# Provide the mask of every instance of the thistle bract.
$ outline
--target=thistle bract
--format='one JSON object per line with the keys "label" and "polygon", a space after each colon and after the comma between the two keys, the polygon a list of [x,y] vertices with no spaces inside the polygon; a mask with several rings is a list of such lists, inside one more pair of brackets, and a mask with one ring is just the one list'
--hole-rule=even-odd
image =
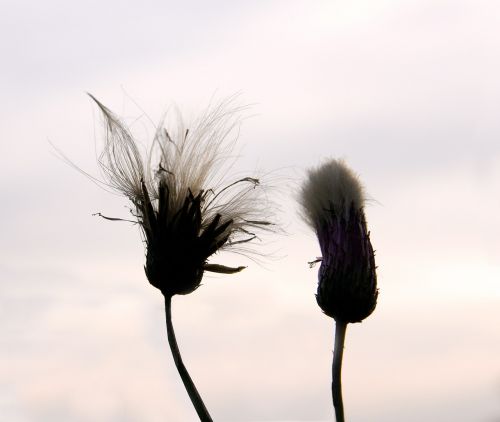
{"label": "thistle bract", "polygon": [[348,322],[359,322],[371,314],[375,308],[378,295],[374,254],[367,229],[364,212],[364,194],[363,189],[357,178],[342,161],[331,160],[319,167],[309,171],[308,178],[302,187],[301,198],[305,219],[316,232],[322,253],[321,264],[318,275],[317,301],[323,312],[337,321]]}

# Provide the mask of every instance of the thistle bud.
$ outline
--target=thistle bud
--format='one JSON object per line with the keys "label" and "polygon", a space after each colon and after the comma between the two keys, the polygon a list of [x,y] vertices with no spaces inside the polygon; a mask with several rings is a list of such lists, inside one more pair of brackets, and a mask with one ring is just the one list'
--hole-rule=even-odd
{"label": "thistle bud", "polygon": [[364,191],[356,175],[341,160],[331,160],[317,168],[309,171],[307,180],[302,187],[300,199],[306,221],[316,232],[322,253],[321,264],[318,275],[319,282],[316,299],[323,312],[337,321],[349,323],[360,322],[372,313],[376,306],[378,293],[376,281],[376,269],[373,250],[367,229],[364,211]]}

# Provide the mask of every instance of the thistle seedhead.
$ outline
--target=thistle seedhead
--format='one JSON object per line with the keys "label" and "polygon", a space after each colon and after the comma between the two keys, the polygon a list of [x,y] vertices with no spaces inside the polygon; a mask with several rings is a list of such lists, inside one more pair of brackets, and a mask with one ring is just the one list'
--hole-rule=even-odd
{"label": "thistle seedhead", "polygon": [[103,174],[103,184],[128,198],[132,204],[131,210],[142,230],[146,245],[146,258],[145,271],[149,282],[167,296],[190,293],[199,286],[205,270],[227,274],[241,271],[244,267],[230,267],[206,262],[218,250],[242,250],[241,246],[256,238],[254,231],[271,229],[271,223],[264,217],[268,212],[261,196],[262,192],[259,180],[250,176],[228,181],[227,172],[232,163],[231,154],[235,139],[234,135],[239,123],[241,108],[233,107],[231,98],[210,109],[191,127],[187,129],[179,113],[176,126],[172,132],[162,124],[158,128],[146,159],[142,154],[129,128],[107,108],[92,96],[103,115],[106,130],[105,145],[98,162]]}
{"label": "thistle seedhead", "polygon": [[341,160],[331,160],[316,168],[310,170],[301,190],[300,199],[305,220],[316,232],[322,253],[321,264],[318,274],[319,282],[316,296],[318,304],[327,315],[338,321],[349,322],[359,322],[371,314],[375,308],[378,295],[374,254],[367,229],[364,212],[364,190],[357,177]]}

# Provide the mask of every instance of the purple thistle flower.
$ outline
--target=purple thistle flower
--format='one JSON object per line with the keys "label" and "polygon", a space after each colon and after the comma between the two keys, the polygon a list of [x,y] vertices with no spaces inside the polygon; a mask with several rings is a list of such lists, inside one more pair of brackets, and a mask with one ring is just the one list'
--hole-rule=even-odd
{"label": "purple thistle flower", "polygon": [[322,253],[321,264],[318,275],[317,301],[324,313],[338,321],[350,323],[360,322],[372,313],[376,306],[378,293],[377,288],[374,254],[367,229],[363,206],[364,202],[364,192],[357,178],[342,161],[332,160],[315,169],[309,171],[308,178],[302,188],[301,200],[306,220],[316,232]]}
{"label": "purple thistle flower", "polygon": [[317,168],[310,170],[306,181],[302,187],[300,199],[305,220],[314,230],[318,238],[322,254],[318,277],[317,302],[324,313],[336,320],[334,356],[332,367],[332,396],[337,422],[345,422],[344,415],[341,382],[341,370],[346,329],[348,323],[360,322],[375,310],[378,295],[376,269],[373,250],[366,225],[364,210],[364,191],[357,177],[342,161],[332,159]]}
{"label": "purple thistle flower", "polygon": [[337,215],[332,208],[330,221],[318,228],[318,238],[322,253],[322,260],[318,275],[319,281],[318,285],[317,300],[318,304],[327,315],[337,320],[353,323],[360,322],[374,311],[378,294],[377,289],[374,254],[367,230],[363,209],[356,210],[351,204],[348,217]]}

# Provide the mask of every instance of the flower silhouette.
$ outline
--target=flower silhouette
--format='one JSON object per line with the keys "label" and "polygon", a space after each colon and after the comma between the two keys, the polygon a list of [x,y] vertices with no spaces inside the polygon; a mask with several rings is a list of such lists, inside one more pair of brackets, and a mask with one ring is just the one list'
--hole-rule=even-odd
{"label": "flower silhouette", "polygon": [[340,160],[330,160],[317,168],[310,170],[301,190],[299,200],[302,206],[304,219],[316,233],[322,253],[321,264],[318,275],[317,303],[325,314],[336,320],[336,327],[334,357],[332,369],[332,396],[335,409],[337,422],[344,422],[344,418],[341,388],[341,366],[346,328],[348,323],[360,322],[371,314],[376,306],[378,294],[374,254],[366,224],[364,209],[365,194],[363,188],[356,175]]}
{"label": "flower silhouette", "polygon": [[219,250],[239,250],[243,244],[250,242],[256,238],[255,230],[270,229],[271,223],[262,216],[267,212],[263,204],[261,187],[258,178],[246,177],[228,181],[226,160],[234,161],[230,154],[234,141],[232,137],[239,122],[237,114],[240,108],[230,108],[232,99],[227,100],[210,109],[188,129],[179,115],[177,126],[172,133],[162,126],[157,130],[146,160],[142,157],[138,144],[125,124],[93,97],[104,118],[106,132],[104,148],[98,160],[106,185],[124,195],[131,201],[133,213],[143,232],[146,245],[146,260],[145,271],[149,282],[167,296],[192,293],[200,284],[204,271],[231,273],[241,271],[244,267],[233,268],[218,264],[208,263],[209,257]]}
{"label": "flower silhouette", "polygon": [[[258,179],[253,177],[227,178],[235,159],[231,154],[236,140],[242,107],[234,106],[234,98],[230,98],[209,109],[188,129],[179,113],[173,130],[167,129],[162,123],[157,129],[151,146],[146,154],[142,154],[139,142],[133,136],[130,128],[98,100],[89,94],[101,111],[105,127],[104,147],[97,161],[102,173],[102,179],[94,178],[77,167],[59,151],[66,161],[101,185],[127,197],[131,203],[132,221],[139,224],[145,241],[146,249],[145,273],[150,283],[164,294],[168,339],[177,369],[201,421],[212,420],[182,361],[174,334],[171,315],[171,297],[178,294],[189,294],[199,287],[205,271],[229,274],[244,270],[244,266],[234,267],[208,262],[209,258],[220,250],[248,251],[247,244],[257,238],[257,230],[271,230],[272,226],[266,216],[269,210],[264,201],[263,190]],[[102,217],[113,220],[121,219],[106,217],[99,213]]]}

